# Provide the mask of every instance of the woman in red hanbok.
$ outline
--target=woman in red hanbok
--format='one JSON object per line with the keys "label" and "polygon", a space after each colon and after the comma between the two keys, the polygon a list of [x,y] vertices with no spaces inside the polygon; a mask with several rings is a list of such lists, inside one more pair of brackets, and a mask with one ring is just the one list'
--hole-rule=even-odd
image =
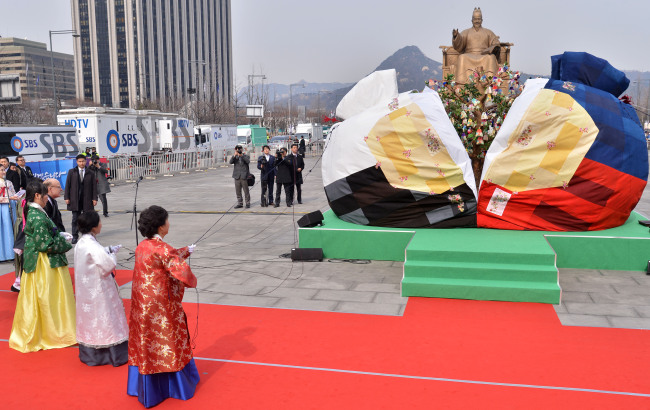
{"label": "woman in red hanbok", "polygon": [[170,397],[185,400],[193,397],[199,379],[199,375],[193,359],[186,316],[181,304],[185,287],[196,287],[197,280],[185,260],[194,249],[195,244],[177,250],[164,242],[163,238],[169,231],[168,211],[158,206],[151,206],[142,212],[138,221],[138,229],[146,238],[136,247],[132,289],[132,298],[129,328],[129,367],[127,393],[138,398],[145,407],[152,407]]}

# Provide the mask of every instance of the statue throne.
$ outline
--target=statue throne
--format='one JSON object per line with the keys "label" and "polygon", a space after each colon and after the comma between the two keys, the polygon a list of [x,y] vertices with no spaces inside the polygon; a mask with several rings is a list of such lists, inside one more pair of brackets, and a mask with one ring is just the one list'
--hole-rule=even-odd
{"label": "statue throne", "polygon": [[[443,53],[442,66],[443,73],[442,76],[443,81],[448,74],[455,74],[456,70],[456,61],[460,53],[452,47],[454,46],[439,46]],[[512,43],[502,43],[500,45],[500,51],[497,57],[497,61],[499,65],[503,65],[505,63],[510,61],[510,48],[515,45]]]}

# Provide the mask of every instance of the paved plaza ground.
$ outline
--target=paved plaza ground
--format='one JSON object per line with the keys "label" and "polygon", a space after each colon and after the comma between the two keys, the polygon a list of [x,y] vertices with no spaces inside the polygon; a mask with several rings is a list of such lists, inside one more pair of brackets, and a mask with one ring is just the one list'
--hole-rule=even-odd
{"label": "paved plaza ground", "polygon": [[[238,212],[232,208],[236,202],[231,168],[226,166],[180,173],[170,176],[144,180],[139,184],[137,206],[139,210],[155,204],[165,207],[170,213],[171,230],[165,240],[177,248],[197,242],[197,249],[190,260],[193,271],[198,278],[197,292],[190,290],[185,295],[186,302],[258,307],[389,315],[402,315],[408,298],[399,296],[403,262],[326,260],[322,262],[293,262],[285,256],[298,242],[296,221],[306,213],[317,210],[325,211],[328,207],[322,184],[320,168],[316,157],[307,157],[305,181],[303,188],[303,204],[288,209],[283,202],[279,208],[261,208],[260,203],[260,188],[258,183],[251,190],[251,208]],[[560,269],[562,303],[554,307],[563,325],[646,329],[650,329],[650,277],[641,272]],[[136,230],[131,228],[132,212],[135,192],[134,183],[124,183],[114,187],[108,196],[110,217],[102,219],[103,229],[98,238],[103,245],[123,244],[124,248],[118,253],[119,269],[133,269],[133,260],[128,253],[136,247]],[[650,189],[646,188],[643,198],[636,211],[650,216]],[[14,271],[11,263],[1,263],[0,275]],[[62,211],[64,225],[70,230],[71,212]],[[130,283],[120,288],[121,297],[130,298]],[[68,259],[73,267],[73,251],[69,251]],[[66,209],[63,199],[59,198],[59,208]]]}

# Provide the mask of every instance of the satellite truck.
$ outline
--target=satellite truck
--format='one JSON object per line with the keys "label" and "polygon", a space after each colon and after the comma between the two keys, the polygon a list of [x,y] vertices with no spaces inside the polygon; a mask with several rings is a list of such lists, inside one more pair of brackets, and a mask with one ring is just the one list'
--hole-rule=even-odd
{"label": "satellite truck", "polygon": [[44,180],[48,178],[55,178],[59,180],[63,188],[65,185],[65,181],[68,170],[74,167],[74,159],[80,150],[76,128],[69,126],[45,125],[9,125],[0,127],[0,156],[7,156],[11,162],[15,162],[16,156],[21,155],[25,157],[26,165],[30,166],[35,176]]}
{"label": "satellite truck", "polygon": [[193,122],[174,113],[165,113],[154,110],[141,110],[137,111],[132,109],[94,107],[67,109],[61,110],[57,118],[58,123],[76,128],[79,138],[78,142],[80,151],[90,147],[95,147],[99,156],[104,157],[144,155],[163,151],[180,152],[195,152],[196,148]]}
{"label": "satellite truck", "polygon": [[200,150],[212,150],[218,154],[225,151],[227,152],[233,150],[238,143],[237,128],[235,125],[210,124],[195,125],[194,131],[196,147]]}

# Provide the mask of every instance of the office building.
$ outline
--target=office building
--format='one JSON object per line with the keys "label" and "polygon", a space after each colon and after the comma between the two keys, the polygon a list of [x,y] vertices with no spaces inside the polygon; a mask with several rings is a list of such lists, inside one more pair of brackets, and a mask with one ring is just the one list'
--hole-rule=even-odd
{"label": "office building", "polygon": [[75,70],[77,81],[77,95],[79,99],[92,101],[106,106],[137,108],[141,102],[154,101],[165,107],[175,101],[189,100],[188,90],[195,92],[190,97],[215,103],[230,103],[232,99],[231,0],[72,0],[73,28],[81,36],[75,40]]}
{"label": "office building", "polygon": [[[19,79],[22,99],[52,99],[53,93],[51,53],[48,51],[45,43],[10,37],[0,38],[0,75],[9,74],[19,74]],[[73,56],[69,54],[54,52],[53,57],[56,80],[57,100],[62,101],[76,100],[74,64]]]}

